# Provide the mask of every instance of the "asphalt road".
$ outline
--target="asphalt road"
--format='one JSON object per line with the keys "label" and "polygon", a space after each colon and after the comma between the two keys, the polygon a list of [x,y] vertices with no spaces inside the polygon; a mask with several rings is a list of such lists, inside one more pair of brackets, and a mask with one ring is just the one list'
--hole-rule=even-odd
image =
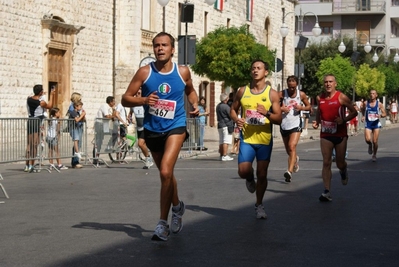
{"label": "asphalt road", "polygon": [[321,157],[318,140],[301,141],[298,147],[300,158],[300,169],[290,184],[284,182],[283,174],[286,169],[287,157],[280,141],[276,140],[269,171],[269,183],[264,203],[268,220],[255,220],[254,208],[255,196],[247,191],[244,180],[237,177],[237,161],[221,162],[212,150],[197,157],[179,159],[175,168],[180,197],[186,204],[183,231],[177,235],[171,235],[168,242],[155,242],[150,240],[159,216],[159,191],[160,185],[157,169],[143,170],[139,162],[96,169],[88,166],[80,170],[69,169],[61,172],[25,174],[21,164],[0,165],[1,181],[11,198],[7,199],[0,193],[0,231],[0,267],[38,266],[42,267],[113,266],[304,266],[398,266],[399,262],[399,170],[398,127],[381,131],[378,162],[372,163],[362,136],[351,137],[349,141],[349,182],[347,186],[341,186],[338,170],[333,168],[332,203],[321,203],[317,200],[323,189],[321,174]]}

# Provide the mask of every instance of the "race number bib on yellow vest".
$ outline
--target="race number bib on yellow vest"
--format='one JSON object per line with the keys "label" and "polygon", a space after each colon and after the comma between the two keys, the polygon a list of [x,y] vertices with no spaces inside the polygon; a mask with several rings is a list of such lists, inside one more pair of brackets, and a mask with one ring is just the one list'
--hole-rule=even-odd
{"label": "race number bib on yellow vest", "polygon": [[337,124],[336,122],[322,121],[321,122],[321,132],[326,133],[333,134],[337,132]]}
{"label": "race number bib on yellow vest", "polygon": [[250,109],[246,110],[246,114],[245,119],[246,119],[246,123],[252,125],[264,125],[266,124],[266,120],[265,116],[261,114],[255,110],[248,110]]}
{"label": "race number bib on yellow vest", "polygon": [[176,101],[166,100],[158,100],[154,105],[149,107],[149,113],[154,116],[160,117],[166,119],[174,119],[176,107]]}

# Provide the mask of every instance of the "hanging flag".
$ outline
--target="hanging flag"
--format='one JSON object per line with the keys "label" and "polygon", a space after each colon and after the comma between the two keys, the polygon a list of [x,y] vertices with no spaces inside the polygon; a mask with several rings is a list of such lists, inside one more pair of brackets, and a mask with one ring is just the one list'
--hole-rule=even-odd
{"label": "hanging flag", "polygon": [[224,10],[223,9],[223,4],[224,0],[216,0],[216,2],[214,4],[214,8],[220,11]]}
{"label": "hanging flag", "polygon": [[247,21],[252,21],[253,17],[253,0],[246,0],[247,4],[247,18],[246,16]]}

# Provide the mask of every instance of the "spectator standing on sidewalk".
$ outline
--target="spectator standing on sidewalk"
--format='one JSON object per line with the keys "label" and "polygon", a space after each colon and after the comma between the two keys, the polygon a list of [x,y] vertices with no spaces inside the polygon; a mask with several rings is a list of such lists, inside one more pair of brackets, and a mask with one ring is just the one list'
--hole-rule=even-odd
{"label": "spectator standing on sidewalk", "polygon": [[[67,116],[69,120],[70,118],[70,113],[74,111],[75,109],[74,104],[78,103],[82,101],[82,96],[81,94],[77,92],[73,92],[70,99],[71,101],[70,105],[68,109]],[[72,168],[82,168],[82,166],[79,162],[79,158],[74,156],[76,151],[75,150],[75,146],[73,145],[72,149],[72,153],[71,164]],[[75,122],[73,121],[68,121],[68,123],[69,127],[68,128],[70,133],[70,135],[73,130],[75,126]]]}
{"label": "spectator standing on sidewalk", "polygon": [[[241,178],[246,179],[246,187],[250,193],[256,192],[256,200],[255,207],[256,219],[267,219],[263,204],[263,200],[268,184],[267,177],[268,167],[270,162],[273,144],[272,128],[272,124],[281,124],[281,119],[280,99],[278,93],[267,84],[265,79],[269,72],[269,65],[261,60],[254,60],[251,65],[251,73],[252,81],[250,86],[240,88],[237,92],[230,113],[231,117],[241,130],[241,136],[238,160],[238,173]],[[255,178],[253,166],[253,162],[255,158],[257,159],[256,170],[257,182],[255,182]],[[242,118],[238,118],[238,112],[241,107],[242,111]]]}
{"label": "spectator standing on sidewalk", "polygon": [[397,121],[398,106],[396,100],[397,99],[393,99],[391,104],[390,105],[390,113],[392,118],[391,119],[392,123],[396,123]]}
{"label": "spectator standing on sidewalk", "polygon": [[365,122],[365,129],[364,131],[365,141],[368,145],[368,152],[372,157],[372,161],[375,162],[377,161],[378,139],[381,126],[380,118],[386,118],[386,112],[383,104],[378,101],[378,95],[376,90],[370,90],[369,94],[370,98],[365,103],[362,110],[363,118],[362,116],[362,121]]}
{"label": "spectator standing on sidewalk", "polygon": [[[198,96],[193,87],[190,70],[187,66],[179,66],[171,60],[175,51],[175,38],[167,32],[161,32],[154,37],[152,43],[156,61],[139,69],[130,83],[127,90],[122,99],[122,104],[127,107],[140,106],[144,105],[144,136],[160,174],[161,185],[160,208],[161,206],[160,219],[155,229],[152,239],[158,241],[167,241],[170,232],[167,219],[172,204],[172,212],[171,231],[176,234],[180,232],[183,226],[182,217],[185,211],[185,204],[178,198],[177,183],[174,173],[174,169],[179,153],[184,141],[189,137],[186,127],[186,116],[184,96],[186,94],[191,109],[190,116],[198,116]],[[142,97],[134,97],[141,87]]]}
{"label": "spectator standing on sidewalk", "polygon": [[86,113],[83,109],[83,104],[81,101],[77,101],[79,102],[74,103],[74,110],[69,112],[69,118],[74,120],[74,124],[71,130],[70,131],[70,135],[72,139],[75,152],[73,156],[74,158],[72,168],[83,168],[82,164],[80,164],[80,160],[82,157],[81,152],[83,133],[83,129],[84,123],[87,119],[85,117]]}
{"label": "spectator standing on sidewalk", "polygon": [[209,112],[207,107],[205,97],[201,97],[200,100],[198,107],[199,109],[199,113],[198,118],[199,126],[200,130],[199,146],[197,150],[201,150],[206,151],[207,149],[204,145],[204,136],[205,132],[206,120],[207,116],[209,116]]}
{"label": "spectator standing on sidewalk", "polygon": [[[132,123],[136,124],[136,128],[138,141],[138,146],[144,155],[145,157],[144,162],[145,166],[142,168],[147,169],[149,169],[154,163],[145,141],[144,132],[144,111],[145,111],[143,106],[134,106],[136,107],[131,107],[129,114]],[[141,97],[142,95],[141,89],[139,89],[136,94],[135,97]],[[134,117],[133,119],[133,115],[134,113]]]}
{"label": "spectator standing on sidewalk", "polygon": [[[104,126],[106,129],[109,127],[104,125],[107,124],[115,117],[115,99],[113,96],[109,96],[106,98],[106,102],[102,104],[97,112],[95,120],[94,129],[95,127],[95,147],[93,150],[93,157],[96,159],[92,162],[95,164],[98,162],[97,159],[102,148],[102,144],[104,139]],[[111,147],[112,145],[113,138],[109,141],[108,146]],[[97,154],[94,152],[97,150]]]}
{"label": "spectator standing on sidewalk", "polygon": [[[59,120],[60,116],[60,112],[59,108],[52,108],[49,113],[49,118],[46,138],[46,142],[48,145],[48,150],[49,148],[48,154],[50,166],[50,169],[54,167],[58,169],[59,170],[65,170],[69,168],[65,166],[61,163],[59,149],[60,127]],[[57,162],[57,165],[53,165],[54,159],[55,158]]]}
{"label": "spectator standing on sidewalk", "polygon": [[[320,138],[320,144],[323,160],[322,175],[324,187],[324,191],[318,199],[322,202],[328,202],[333,200],[330,193],[331,187],[332,172],[331,169],[333,148],[336,152],[336,164],[340,172],[341,182],[345,186],[348,182],[347,164],[345,158],[348,136],[346,123],[357,116],[357,112],[353,106],[351,100],[344,94],[336,89],[337,84],[335,76],[332,74],[328,74],[324,76],[324,92],[317,97],[318,106],[315,120],[313,122],[313,128],[318,129],[321,125]],[[348,108],[348,115],[345,117],[345,108]]]}
{"label": "spectator standing on sidewalk", "polygon": [[45,117],[46,109],[51,109],[53,106],[53,101],[55,93],[55,88],[51,89],[49,102],[45,102],[45,93],[42,85],[35,85],[33,88],[34,95],[27,98],[27,107],[29,119],[28,118],[27,125],[28,142],[26,153],[26,158],[31,159],[26,161],[25,172],[34,172],[34,166],[35,162],[34,158],[38,156],[38,147],[40,140],[40,133],[42,125],[43,120]]}
{"label": "spectator standing on sidewalk", "polygon": [[220,103],[216,107],[216,112],[218,124],[219,142],[219,152],[221,161],[230,161],[235,159],[227,155],[228,151],[228,147],[232,142],[232,136],[234,129],[234,123],[230,116],[230,106],[226,103],[229,99],[228,95],[223,92],[220,96]]}
{"label": "spectator standing on sidewalk", "polygon": [[117,106],[116,104],[115,113],[115,118],[118,120],[119,124],[119,133],[120,137],[124,140],[126,139],[127,129],[129,125],[129,123],[127,113],[125,109],[125,108],[120,102]]}
{"label": "spectator standing on sidewalk", "polygon": [[279,96],[282,101],[281,112],[282,110],[282,120],[280,130],[286,151],[288,155],[288,168],[284,175],[286,182],[291,182],[292,177],[292,173],[299,171],[299,157],[297,154],[296,149],[302,130],[302,126],[301,111],[310,111],[311,107],[306,94],[298,89],[298,78],[293,75],[287,78],[287,82],[288,88],[280,92],[279,91]]}

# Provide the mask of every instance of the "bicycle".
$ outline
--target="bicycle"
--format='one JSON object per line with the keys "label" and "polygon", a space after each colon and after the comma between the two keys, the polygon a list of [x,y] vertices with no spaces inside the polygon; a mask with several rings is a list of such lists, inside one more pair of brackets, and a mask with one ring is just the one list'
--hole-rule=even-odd
{"label": "bicycle", "polygon": [[114,162],[123,162],[126,157],[127,153],[133,154],[134,153],[138,153],[138,155],[141,161],[145,161],[145,157],[143,153],[142,153],[140,149],[134,146],[138,138],[134,135],[126,134],[126,139],[122,139],[118,136],[118,145],[115,150],[111,153],[108,154],[111,161]]}

